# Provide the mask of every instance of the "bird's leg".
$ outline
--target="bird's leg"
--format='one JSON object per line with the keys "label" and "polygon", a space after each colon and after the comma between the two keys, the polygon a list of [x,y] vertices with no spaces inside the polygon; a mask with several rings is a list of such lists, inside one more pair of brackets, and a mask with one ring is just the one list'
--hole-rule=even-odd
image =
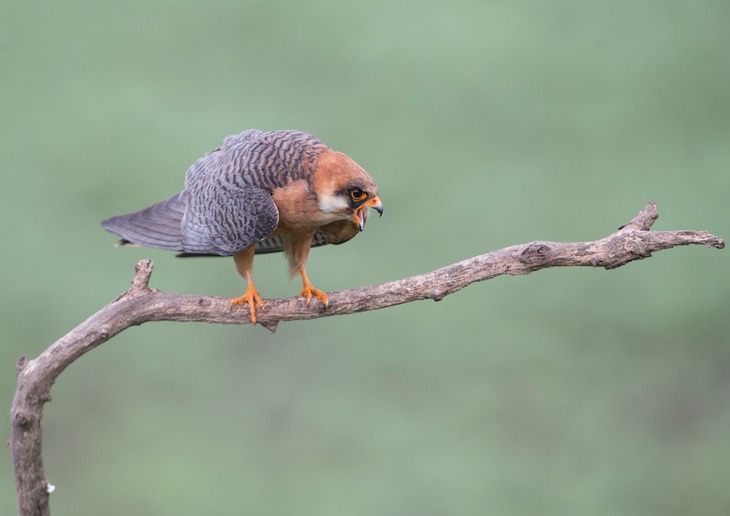
{"label": "bird's leg", "polygon": [[251,273],[253,261],[253,257],[255,253],[255,246],[252,246],[238,253],[234,254],[234,260],[239,273],[247,279],[247,290],[242,296],[231,300],[231,306],[240,306],[248,304],[249,308],[251,324],[255,324],[257,319],[256,312],[256,305],[263,307],[264,303],[254,286]]}
{"label": "bird's leg", "polygon": [[326,308],[328,306],[329,298],[325,293],[313,287],[308,278],[304,267],[302,266],[299,271],[302,278],[303,284],[303,288],[299,296],[305,297],[308,303],[313,296],[317,297],[322,303]]}
{"label": "bird's leg", "polygon": [[248,284],[246,292],[240,297],[232,299],[231,302],[231,306],[241,306],[247,304],[249,305],[250,317],[251,323],[255,324],[257,319],[256,314],[256,305],[263,307],[264,304],[252,281],[250,272],[246,272],[246,277]]}

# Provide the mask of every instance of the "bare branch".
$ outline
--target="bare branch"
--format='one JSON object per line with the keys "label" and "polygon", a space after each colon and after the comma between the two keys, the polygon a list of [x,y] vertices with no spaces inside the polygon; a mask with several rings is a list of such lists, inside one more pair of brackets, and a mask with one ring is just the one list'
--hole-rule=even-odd
{"label": "bare branch", "polygon": [[[723,249],[724,241],[704,231],[649,231],[658,216],[654,203],[650,203],[629,222],[607,237],[597,241],[564,243],[539,241],[513,246],[465,260],[428,273],[391,282],[329,294],[328,309],[316,302],[308,303],[301,298],[267,299],[265,307],[258,310],[258,322],[274,332],[280,321],[302,320],[374,310],[428,298],[437,301],[473,283],[490,279],[500,275],[525,275],[544,268],[572,266],[587,266],[613,269],[633,261],[649,257],[653,252],[685,245],[701,245]],[[128,328],[149,321],[203,322],[229,324],[250,324],[248,308],[232,307],[228,298],[166,293],[148,287],[153,265],[151,260],[142,260],[136,266],[136,274],[128,291],[53,344],[34,360],[19,360],[16,393],[11,412],[12,426],[11,448],[13,453],[19,514],[23,516],[50,514],[48,500],[51,486],[45,478],[41,450],[41,423],[43,404],[50,400],[50,391],[58,375],[76,359]]]}

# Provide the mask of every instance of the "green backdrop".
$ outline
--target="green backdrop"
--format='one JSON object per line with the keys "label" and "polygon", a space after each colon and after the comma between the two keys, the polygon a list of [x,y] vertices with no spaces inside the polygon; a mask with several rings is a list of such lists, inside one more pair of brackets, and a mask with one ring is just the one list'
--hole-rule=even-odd
{"label": "green backdrop", "polygon": [[[186,168],[226,136],[250,128],[307,130],[357,160],[378,182],[386,212],[352,243],[312,251],[308,271],[317,288],[334,291],[402,278],[505,246],[535,240],[592,240],[608,235],[653,199],[661,213],[655,229],[704,229],[728,238],[730,178],[730,2],[716,1],[557,1],[345,2],[165,1],[95,2],[5,2],[0,9],[0,412],[8,415],[19,355],[34,356],[127,288],[137,259],[155,259],[152,287],[177,292],[237,297],[245,288],[230,259],[179,260],[161,250],[115,249],[100,220],[145,206],[180,190]],[[420,302],[371,313],[281,325],[275,335],[260,327],[159,323],[132,328],[75,363],[59,378],[44,417],[44,448],[53,515],[263,514],[268,515],[678,515],[730,513],[730,289],[728,252],[695,247],[674,249],[617,270],[556,269],[474,285],[438,303]],[[256,260],[256,285],[265,297],[295,296],[301,285],[287,280],[284,259],[265,255]],[[9,450],[0,452],[0,514],[13,514],[15,503]],[[0,442],[10,437],[8,419],[0,428]]]}

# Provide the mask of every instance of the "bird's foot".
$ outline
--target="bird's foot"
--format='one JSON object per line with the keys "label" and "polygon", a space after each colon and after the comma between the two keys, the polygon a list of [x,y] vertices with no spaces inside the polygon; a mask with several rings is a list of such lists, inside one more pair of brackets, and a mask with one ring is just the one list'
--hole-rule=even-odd
{"label": "bird's foot", "polygon": [[247,290],[241,297],[231,299],[231,306],[242,306],[248,303],[250,314],[250,319],[252,324],[256,324],[257,319],[256,312],[256,305],[263,307],[264,304],[262,299],[256,290],[250,283]]}
{"label": "bird's foot", "polygon": [[308,304],[313,296],[320,300],[325,307],[327,307],[329,302],[329,298],[327,294],[313,287],[311,284],[307,283],[304,286],[301,292],[300,291],[300,296],[305,298]]}

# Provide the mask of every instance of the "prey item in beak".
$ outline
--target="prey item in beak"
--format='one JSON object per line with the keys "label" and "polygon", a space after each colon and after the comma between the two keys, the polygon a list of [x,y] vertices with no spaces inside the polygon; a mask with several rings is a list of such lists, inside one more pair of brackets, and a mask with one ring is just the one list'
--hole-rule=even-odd
{"label": "prey item in beak", "polygon": [[360,232],[364,230],[365,224],[367,218],[367,214],[368,208],[372,208],[378,211],[379,215],[382,216],[383,210],[382,203],[377,195],[362,205],[357,208],[354,213],[354,221],[359,228]]}

